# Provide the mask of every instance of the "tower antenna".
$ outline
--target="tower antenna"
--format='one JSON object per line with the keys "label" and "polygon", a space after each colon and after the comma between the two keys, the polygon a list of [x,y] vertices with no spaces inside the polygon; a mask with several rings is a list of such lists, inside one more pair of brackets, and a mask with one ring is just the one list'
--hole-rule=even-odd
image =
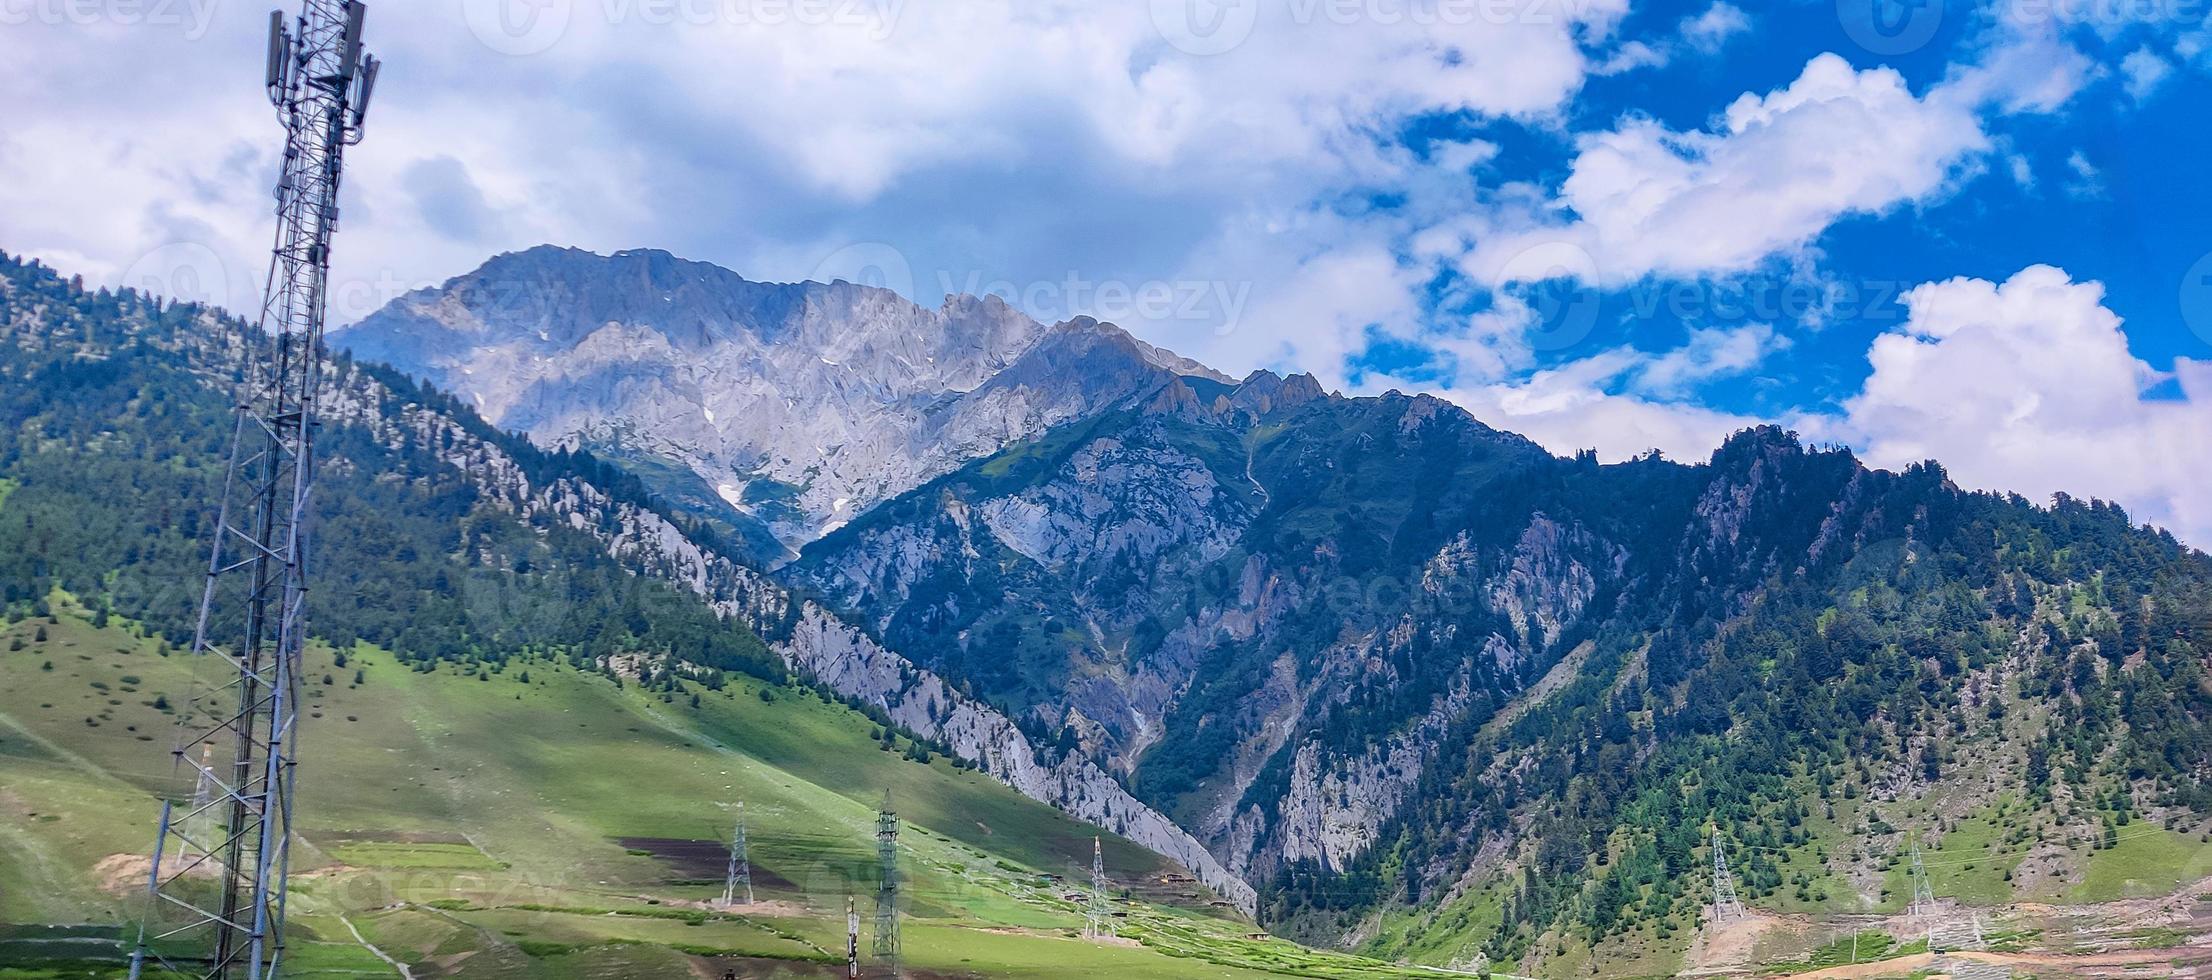
{"label": "tower antenna", "polygon": [[860,976],[859,942],[860,928],[856,901],[852,895],[848,894],[848,914],[847,919],[848,931],[846,952],[847,956],[847,980],[857,980]]}
{"label": "tower antenna", "polygon": [[[219,501],[192,649],[193,655],[219,657],[231,679],[210,694],[212,716],[172,753],[180,765],[191,765],[211,792],[180,815],[175,801],[164,802],[148,880],[149,898],[129,970],[134,979],[149,965],[170,975],[258,980],[278,974],[282,964],[296,765],[297,708],[308,577],[306,518],[312,485],[331,239],[338,223],[338,195],[344,148],[358,143],[379,63],[360,49],[366,7],[358,0],[301,0],[302,12],[288,26],[281,11],[271,13],[264,86],[285,131],[285,149],[275,195],[276,226],[268,284],[256,331],[243,338],[246,366],[238,389],[226,484]],[[192,760],[184,747],[218,738],[231,746],[225,760]]]}
{"label": "tower antenna", "polygon": [[1106,890],[1100,837],[1094,835],[1091,890],[1087,903],[1085,937],[1093,941],[1112,936],[1113,931],[1108,919],[1105,894]]}

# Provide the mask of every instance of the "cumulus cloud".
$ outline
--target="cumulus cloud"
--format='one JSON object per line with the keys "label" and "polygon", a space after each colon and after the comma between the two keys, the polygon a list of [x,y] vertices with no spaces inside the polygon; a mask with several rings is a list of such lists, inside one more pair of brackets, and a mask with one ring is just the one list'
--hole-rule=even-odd
{"label": "cumulus cloud", "polygon": [[1789,346],[1788,339],[1777,334],[1770,324],[1748,324],[1733,328],[1703,328],[1692,330],[1686,344],[1638,367],[1633,384],[1637,391],[1660,396],[1682,396],[1690,394],[1698,386],[1717,379],[1740,375],[1755,369],[1772,354]]}
{"label": "cumulus cloud", "polygon": [[2046,111],[2060,107],[2087,80],[2090,68],[2078,52],[2050,38],[2026,38],[2007,43],[1918,96],[1892,68],[1857,69],[1835,53],[1814,57],[1790,85],[1762,94],[1747,92],[1725,108],[1709,130],[1677,131],[1653,120],[1631,117],[1609,131],[1584,135],[1557,196],[1536,208],[1477,216],[1464,268],[1479,280],[1496,282],[1519,252],[1561,242],[1590,253],[1603,285],[1620,285],[1653,276],[1687,278],[1749,270],[1779,254],[1800,253],[1838,220],[1938,199],[1975,168],[1994,145],[1984,126],[1984,113]]}
{"label": "cumulus cloud", "polygon": [[[1603,461],[1620,461],[1655,449],[1673,458],[1703,459],[1731,433],[1759,422],[1759,418],[1712,409],[1695,403],[1696,390],[1708,383],[1752,372],[1789,342],[1764,323],[1735,327],[1695,328],[1681,346],[1655,353],[1624,346],[1601,351],[1517,378],[1456,386],[1440,393],[1489,424],[1525,435],[1557,454],[1593,449]],[[1391,378],[1370,379],[1362,390],[1379,390],[1393,385]]]}
{"label": "cumulus cloud", "polygon": [[[2178,358],[2170,372],[2157,371],[2132,353],[2120,317],[2104,305],[2104,288],[2049,266],[2031,266],[2001,283],[1967,277],[1927,283],[1906,292],[1907,322],[1869,345],[1870,376],[1836,410],[1802,412],[1782,420],[1815,441],[1851,445],[1872,466],[1897,470],[1928,459],[1940,460],[1957,483],[1971,489],[2015,493],[2046,502],[2056,493],[2111,500],[2201,549],[2212,543],[2212,367],[2212,362]],[[1787,342],[1762,326],[1695,331],[1681,348],[1656,354],[1615,348],[1516,379],[1456,388],[1443,393],[1487,423],[1526,434],[1557,454],[1593,447],[1608,462],[1656,448],[1674,458],[1703,459],[1731,432],[1765,420],[1704,407],[1688,396],[1704,381],[1751,371]],[[2151,397],[2152,389],[2171,383],[2180,397]]]}
{"label": "cumulus cloud", "polygon": [[2173,70],[2173,65],[2146,47],[2139,48],[2125,56],[2119,64],[2124,87],[2131,99],[2141,103],[2157,90]]}
{"label": "cumulus cloud", "polygon": [[1719,50],[1727,40],[1750,29],[1751,21],[1748,15],[1738,7],[1726,2],[1716,2],[1703,13],[1685,22],[1681,30],[1684,40],[1700,51],[1709,53]]}
{"label": "cumulus cloud", "polygon": [[2173,371],[2182,399],[2145,398],[2146,391],[2168,378],[2131,354],[2120,317],[2104,306],[2104,288],[2096,282],[2075,282],[2063,269],[2034,265],[2002,283],[1964,277],[1915,287],[1904,299],[1912,314],[1904,326],[1875,340],[1869,354],[1873,373],[1839,413],[1796,420],[1810,435],[1858,446],[1871,465],[1896,468],[1929,458],[1942,461],[1956,481],[1971,488],[2017,492],[2039,499],[2060,492],[2115,501],[2200,547],[2212,545],[2212,456],[2212,363],[2178,359]]}
{"label": "cumulus cloud", "polygon": [[1598,75],[1615,75],[1638,69],[1662,67],[1670,63],[1685,50],[1705,55],[1718,53],[1731,38],[1750,30],[1751,18],[1738,7],[1723,0],[1714,4],[1701,13],[1684,19],[1678,26],[1673,36],[1650,42],[1639,40],[1626,40],[1591,71]]}
{"label": "cumulus cloud", "polygon": [[[1075,2],[930,4],[875,0],[847,4],[535,2],[525,29],[496,16],[505,0],[463,1],[371,11],[369,43],[388,60],[367,142],[349,154],[345,233],[336,252],[337,281],[360,286],[336,319],[356,318],[404,288],[464,271],[491,253],[548,240],[603,250],[655,245],[773,279],[812,277],[826,257],[863,242],[901,252],[923,292],[949,281],[1229,279],[1252,284],[1254,301],[1287,310],[1320,246],[1300,236],[1259,236],[1250,229],[1299,224],[1316,208],[1368,187],[1396,187],[1422,166],[1387,138],[1412,117],[1453,113],[1549,121],[1580,91],[1594,51],[1609,50],[1627,0],[1429,5],[1441,16],[1403,16],[1412,6],[1262,0],[1203,37],[1174,21],[1191,5]],[[259,281],[278,133],[257,84],[264,20],[258,9],[219,7],[191,32],[152,24],[31,22],[0,32],[0,80],[14,98],[0,145],[0,242],[106,281],[152,250],[185,239],[224,255],[243,294]],[[1386,245],[1393,228],[1356,223],[1327,245],[1362,253]]]}
{"label": "cumulus cloud", "polygon": [[1547,449],[1561,455],[1592,448],[1604,462],[1617,462],[1655,449],[1670,457],[1692,460],[1705,459],[1730,434],[1761,420],[1684,402],[1661,401],[1616,389],[1650,363],[1641,355],[1617,349],[1530,374],[1526,379],[1449,390],[1441,393],[1489,425],[1526,435]]}

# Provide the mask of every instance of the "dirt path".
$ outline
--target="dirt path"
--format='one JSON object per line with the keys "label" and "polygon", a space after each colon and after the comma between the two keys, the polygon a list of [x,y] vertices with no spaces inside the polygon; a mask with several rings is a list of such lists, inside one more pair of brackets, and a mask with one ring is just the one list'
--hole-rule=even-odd
{"label": "dirt path", "polygon": [[367,940],[346,915],[342,914],[338,917],[359,944],[377,958],[393,967],[403,980],[416,980],[409,967],[395,959]]}

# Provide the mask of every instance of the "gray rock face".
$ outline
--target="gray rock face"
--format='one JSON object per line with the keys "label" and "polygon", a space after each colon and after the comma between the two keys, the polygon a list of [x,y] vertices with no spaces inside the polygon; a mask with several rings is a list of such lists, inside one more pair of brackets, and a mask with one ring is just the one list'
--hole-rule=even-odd
{"label": "gray rock face", "polygon": [[[1341,543],[1358,541],[1360,515],[1457,483],[1446,473],[1425,484],[1396,479],[1376,493],[1336,479],[1371,480],[1364,459],[1404,460],[1381,470],[1405,470],[1440,456],[1478,477],[1524,464],[1528,450],[1432,398],[1368,402],[1329,396],[1307,379],[1258,374],[1233,387],[1172,383],[1134,412],[1066,430],[950,476],[818,542],[781,574],[870,622],[891,645],[1065,736],[1170,811],[1231,872],[1255,878],[1300,861],[1342,871],[1368,851],[1418,785],[1436,752],[1558,660],[1560,636],[1581,621],[1603,585],[1621,579],[1622,552],[1576,520],[1527,511],[1440,537],[1400,578],[1376,571],[1377,548],[1348,569]],[[1353,729],[1331,719],[1387,702],[1394,723]],[[1043,658],[1046,669],[1012,678],[993,667],[1007,658]],[[1215,749],[1199,759],[1175,757],[1175,741],[1203,740]],[[1185,779],[1167,790],[1151,773],[1180,768]],[[1490,494],[1467,485],[1465,506],[1483,506]]]}
{"label": "gray rock face", "polygon": [[[337,337],[359,356],[387,360],[473,402],[490,420],[537,440],[672,462],[803,557],[777,574],[828,603],[795,599],[770,577],[703,548],[658,514],[611,502],[586,485],[517,491],[513,506],[588,529],[631,566],[685,585],[729,613],[789,632],[774,645],[794,669],[873,705],[1024,793],[1105,825],[1187,865],[1217,891],[1250,909],[1248,877],[1302,860],[1341,870],[1372,846],[1442,745],[1466,724],[1479,690],[1510,693],[1557,658],[1556,640],[1620,571],[1620,552],[1572,520],[1524,513],[1510,525],[1440,536],[1406,572],[1405,590],[1342,564],[1371,507],[1431,506],[1397,486],[1367,486],[1358,459],[1464,460],[1475,480],[1533,450],[1432,398],[1339,399],[1308,376],[1255,375],[1236,383],[1087,318],[1045,327],[992,299],[957,298],[927,310],[886,291],[844,283],[765,284],[659,252],[590,253],[544,247],[496,258],[472,274],[409,296]],[[1173,793],[1175,820],[1130,794],[1154,748],[1207,731],[1229,733],[1211,775]],[[1393,690],[1431,691],[1399,700],[1400,724],[1350,745],[1330,741],[1327,720],[1352,702],[1397,698]],[[1071,732],[1076,750],[1036,745],[1012,719]],[[1203,691],[1207,717],[1194,722],[1185,704]]]}
{"label": "gray rock face", "polygon": [[1255,912],[1256,891],[1169,818],[1134,798],[1106,772],[1079,752],[1048,760],[1008,716],[953,689],[941,678],[890,651],[814,602],[796,600],[777,583],[696,543],[660,514],[610,497],[592,484],[568,478],[534,487],[512,458],[447,416],[407,400],[356,369],[339,375],[328,389],[326,405],[332,422],[363,427],[389,443],[396,443],[404,426],[425,442],[448,446],[447,461],[483,487],[490,502],[529,518],[563,524],[596,537],[608,553],[638,571],[691,590],[724,614],[762,627],[791,621],[786,635],[771,644],[793,670],[884,709],[897,724],[920,737],[941,741],[955,754],[1027,796],[1097,824],[1190,869],[1200,881],[1247,914]]}
{"label": "gray rock face", "polygon": [[[1186,589],[1194,572],[1224,558],[1259,510],[1261,495],[1245,475],[1243,455],[1206,457],[1206,446],[1148,401],[1147,414],[1105,435],[1065,434],[1065,441],[1022,449],[1025,465],[998,490],[989,477],[965,473],[901,501],[898,513],[877,513],[821,542],[782,574],[843,608],[874,613],[869,624],[888,637],[926,619],[951,643],[900,648],[934,669],[973,655],[990,656],[1004,632],[969,633],[964,627],[1011,609],[1036,609],[1035,621],[1001,626],[1034,635],[1048,619],[1068,640],[1039,720],[1086,729],[1086,747],[1104,764],[1125,772],[1160,733],[1160,720],[1195,668],[1211,635],[1193,630],[1164,655],[1128,656],[1132,634],[1152,618],[1161,591]],[[1236,629],[1234,612],[1220,624]]]}
{"label": "gray rock face", "polygon": [[955,692],[941,678],[882,648],[857,630],[811,602],[805,604],[791,638],[777,647],[792,665],[839,691],[882,707],[899,725],[924,737],[940,740],[1018,791],[1107,828],[1191,869],[1200,881],[1249,914],[1255,910],[1256,892],[1174,822],[1132,797],[1118,782],[1080,753],[1069,753],[1048,764],[1025,734],[1004,714]]}
{"label": "gray rock face", "polygon": [[489,420],[545,446],[573,445],[671,461],[739,514],[763,524],[789,548],[799,547],[874,505],[975,457],[1157,388],[1177,373],[1205,373],[1203,368],[1084,317],[1049,329],[994,298],[954,297],[932,311],[883,289],[845,283],[755,283],[722,268],[645,249],[607,255],[542,246],[496,257],[474,272],[404,297],[330,339],[362,358],[386,362],[464,398]]}

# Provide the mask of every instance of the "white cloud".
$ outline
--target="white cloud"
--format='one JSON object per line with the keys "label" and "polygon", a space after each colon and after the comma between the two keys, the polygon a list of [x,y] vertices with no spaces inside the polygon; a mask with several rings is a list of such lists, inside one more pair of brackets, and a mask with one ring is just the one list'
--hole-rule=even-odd
{"label": "white cloud", "polygon": [[1644,68],[1662,67],[1672,62],[1683,49],[1706,55],[1717,54],[1731,38],[1751,30],[1751,19],[1741,9],[1723,0],[1713,4],[1702,13],[1685,19],[1678,26],[1674,36],[1648,43],[1641,40],[1627,40],[1618,45],[1611,55],[1592,69],[1591,74],[1610,76]]}
{"label": "white cloud", "polygon": [[2066,166],[2073,178],[2066,184],[2066,192],[2075,198],[2090,199],[2102,197],[2106,191],[2101,171],[2090,161],[2082,150],[2077,148],[2071,152],[2065,162]]}
{"label": "white cloud", "polygon": [[[1395,229],[1354,223],[1327,242],[1257,230],[1297,222],[1348,192],[1422,178],[1389,138],[1411,116],[1459,111],[1548,122],[1580,91],[1594,47],[1607,47],[1627,0],[1524,0],[1449,7],[1471,15],[1425,20],[1386,16],[1398,6],[1263,0],[1242,44],[1202,57],[1175,48],[1154,18],[1178,4],[1045,2],[790,4],[658,4],[547,0],[536,8],[566,15],[542,52],[508,55],[480,41],[467,16],[507,0],[462,1],[371,11],[369,44],[388,60],[366,142],[351,152],[336,277],[357,295],[335,318],[357,317],[403,288],[467,270],[492,252],[549,240],[603,250],[658,245],[762,278],[805,278],[828,254],[871,241],[902,251],[925,289],[944,278],[998,280],[1232,278],[1251,285],[1254,306],[1281,311],[1308,290],[1296,279],[1322,250],[1373,251]],[[235,279],[234,306],[259,284],[278,134],[257,85],[265,20],[257,9],[218,7],[202,33],[116,24],[30,23],[0,31],[0,85],[12,98],[0,149],[0,247],[37,253],[103,282],[168,242],[193,241],[219,253]],[[732,16],[773,9],[849,11],[818,25]],[[466,214],[426,213],[438,202],[465,204]],[[1481,161],[1473,151],[1450,155],[1463,168]]]}
{"label": "white cloud", "polygon": [[1814,58],[1791,85],[1762,96],[1747,93],[1726,108],[1716,132],[1676,132],[1652,120],[1632,119],[1613,130],[1583,137],[1555,206],[1576,216],[1564,224],[1537,217],[1516,233],[1491,236],[1472,253],[1472,269],[1476,274],[1539,241],[1563,240],[1592,253],[1604,284],[1628,283],[1653,274],[1687,277],[1752,268],[1774,253],[1801,248],[1845,214],[1875,212],[1931,195],[1943,187],[1964,160],[1990,146],[1970,106],[1942,98],[1916,98],[1896,72],[1886,69],[1856,71],[1840,57],[1830,54]]}
{"label": "white cloud", "polygon": [[1914,95],[1898,72],[1887,68],[1857,70],[1835,53],[1814,57],[1791,84],[1762,95],[1747,92],[1725,108],[1711,130],[1677,131],[1650,119],[1629,118],[1610,131],[1584,135],[1557,196],[1538,208],[1502,209],[1472,219],[1465,269],[1479,280],[1492,282],[1517,253],[1548,243],[1566,243],[1591,254],[1603,285],[1618,285],[1653,276],[1689,278],[1748,270],[1777,255],[1800,253],[1837,221],[1939,199],[1974,172],[1994,146],[1981,117],[1988,112],[2044,112],[2060,107],[2090,76],[2086,60],[2062,41],[2025,36],[1993,49],[1982,63],[1958,69],[1923,95]]}
{"label": "white cloud", "polygon": [[1749,16],[1739,8],[1727,2],[1716,2],[1703,13],[1684,23],[1681,33],[1684,39],[1698,50],[1709,53],[1719,50],[1729,38],[1749,31],[1751,24]]}
{"label": "white cloud", "polygon": [[[1523,434],[1558,455],[1593,448],[1604,461],[1620,461],[1656,448],[1672,458],[1696,460],[1708,457],[1729,434],[1759,422],[1759,418],[1710,409],[1688,400],[1702,384],[1751,372],[1789,343],[1765,323],[1738,327],[1694,329],[1682,346],[1655,354],[1621,346],[1531,373],[1525,378],[1454,387],[1441,393],[1490,425]],[[1371,379],[1362,390],[1377,390],[1391,386],[1391,379]]]}
{"label": "white cloud", "polygon": [[1703,328],[1692,330],[1685,345],[1653,359],[1639,368],[1633,382],[1634,389],[1648,394],[1664,396],[1686,396],[1700,385],[1713,380],[1740,375],[1756,368],[1772,354],[1789,346],[1788,338],[1778,335],[1768,324],[1750,324],[1734,328]]}
{"label": "white cloud", "polygon": [[1460,405],[1486,424],[1527,436],[1553,453],[1564,455],[1583,449],[1595,449],[1602,461],[1617,462],[1656,448],[1671,458],[1698,460],[1706,458],[1733,432],[1758,423],[1758,419],[1679,402],[1664,402],[1610,390],[1645,364],[1645,359],[1629,351],[1610,351],[1532,374],[1523,380],[1448,390],[1438,393]]}
{"label": "white cloud", "polygon": [[1918,286],[1905,297],[1912,316],[1902,329],[1879,337],[1868,353],[1874,371],[1838,416],[1809,416],[1795,422],[1810,435],[1857,445],[1872,465],[1893,468],[1937,458],[1963,486],[2046,498],[2054,492],[2113,500],[2201,547],[2212,545],[2212,443],[2212,363],[2177,360],[2175,372],[2184,400],[2146,399],[2143,393],[2166,378],[2131,354],[2119,317],[2104,306],[2101,284],[2074,281],[2062,269],[2034,265],[2001,284],[1965,277]]}
{"label": "white cloud", "polygon": [[2138,102],[2146,101],[2173,71],[2173,66],[2146,46],[2139,48],[2125,56],[2119,64],[2124,86],[2130,98]]}

